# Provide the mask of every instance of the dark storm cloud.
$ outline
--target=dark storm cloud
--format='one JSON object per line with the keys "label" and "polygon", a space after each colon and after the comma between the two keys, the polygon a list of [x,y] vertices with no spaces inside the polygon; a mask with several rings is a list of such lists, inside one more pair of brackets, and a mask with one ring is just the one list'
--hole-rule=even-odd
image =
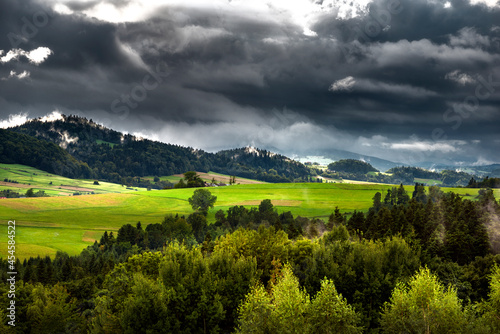
{"label": "dark storm cloud", "polygon": [[[29,112],[31,116],[40,116],[55,109],[99,119],[113,127],[187,145],[211,149],[251,144],[276,148],[288,153],[309,147],[350,149],[361,153],[402,160],[413,152],[424,152],[422,159],[437,158],[441,155],[478,159],[496,152],[500,112],[500,9],[471,4],[467,1],[450,1],[450,7],[443,1],[375,0],[364,15],[348,19],[340,18],[338,10],[318,15],[310,26],[317,36],[304,35],[304,25],[277,9],[242,10],[238,7],[220,3],[195,7],[184,4],[159,6],[145,19],[134,22],[112,23],[90,18],[81,12],[96,9],[101,2],[72,1],[64,3],[74,14],[65,15],[54,12],[49,3],[7,1],[0,3],[0,48],[5,54],[14,47],[7,37],[10,31],[20,34],[26,19],[32,22],[34,13],[41,11],[48,14],[48,23],[17,47],[27,51],[47,46],[53,53],[37,67],[25,59],[0,64],[0,104],[2,119],[13,113]],[[123,11],[132,1],[105,1]],[[20,79],[10,74],[14,70],[16,75],[29,70],[29,78]],[[154,73],[157,68],[167,69],[156,83]],[[488,89],[488,98],[476,98],[478,88],[483,94]],[[441,137],[435,135],[435,129],[442,129]],[[490,88],[483,87],[490,80]]]}
{"label": "dark storm cloud", "polygon": [[57,14],[50,8],[36,2],[26,3],[21,7],[16,1],[2,3],[1,13],[15,13],[10,20],[0,22],[1,49],[6,53],[10,50],[19,48],[28,51],[41,46],[50,48],[52,53],[47,60],[38,66],[34,66],[25,60],[13,61],[1,65],[1,77],[5,78],[10,70],[30,70],[31,74],[30,79],[22,81],[8,80],[0,81],[0,85],[4,104],[12,105],[17,109],[19,104],[23,105],[22,111],[31,110],[35,117],[59,107],[77,111],[105,109],[110,102],[114,90],[142,77],[144,71],[121,46],[117,38],[117,27],[110,23],[106,23],[77,15],[73,16]]}

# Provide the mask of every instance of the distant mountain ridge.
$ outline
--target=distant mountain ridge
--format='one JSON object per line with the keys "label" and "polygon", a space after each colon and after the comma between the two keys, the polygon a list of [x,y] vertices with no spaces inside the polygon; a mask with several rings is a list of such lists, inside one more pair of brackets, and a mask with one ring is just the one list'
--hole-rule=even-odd
{"label": "distant mountain ridge", "polygon": [[139,138],[131,135],[118,132],[81,117],[62,115],[60,119],[49,121],[38,119],[31,120],[23,124],[9,129],[9,131],[16,132],[58,145],[78,161],[89,166],[92,177],[119,183],[130,177],[161,176],[183,173],[190,170],[205,172],[211,171],[270,182],[292,182],[308,175],[308,169],[302,164],[282,155],[255,148],[243,148],[210,153],[201,150]]}

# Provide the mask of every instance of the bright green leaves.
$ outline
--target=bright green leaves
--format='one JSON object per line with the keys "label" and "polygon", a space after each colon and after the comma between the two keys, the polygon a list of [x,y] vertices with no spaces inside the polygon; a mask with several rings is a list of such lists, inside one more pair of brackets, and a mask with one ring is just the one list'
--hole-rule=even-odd
{"label": "bright green leaves", "polygon": [[500,333],[500,267],[495,266],[492,274],[490,280],[490,287],[489,300],[479,304],[479,309],[483,312],[482,317],[479,321],[483,324],[484,332],[489,333]]}
{"label": "bright green leaves", "polygon": [[410,281],[407,285],[399,283],[393,292],[390,302],[385,304],[382,316],[381,324],[385,333],[462,333],[467,325],[467,318],[465,313],[454,289],[450,287],[446,288],[438,281],[437,277],[430,273],[429,269],[421,269]]}
{"label": "bright green leaves", "polygon": [[209,209],[214,207],[215,201],[216,203],[217,197],[212,195],[210,191],[205,189],[196,189],[193,194],[193,196],[188,199],[189,204],[192,206],[193,210],[202,213],[205,217],[207,214]]}
{"label": "bright green leaves", "polygon": [[238,333],[351,333],[360,333],[360,328],[356,326],[358,319],[355,312],[337,292],[332,281],[326,279],[322,281],[321,289],[312,302],[307,292],[300,288],[298,280],[294,275],[290,266],[285,265],[275,283],[270,282],[270,292],[266,291],[262,284],[257,284],[239,308],[240,314]]}

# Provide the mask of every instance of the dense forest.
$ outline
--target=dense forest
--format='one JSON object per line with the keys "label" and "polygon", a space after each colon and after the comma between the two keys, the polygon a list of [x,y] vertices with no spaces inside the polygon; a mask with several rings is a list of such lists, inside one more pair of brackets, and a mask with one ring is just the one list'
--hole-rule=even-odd
{"label": "dense forest", "polygon": [[83,177],[90,177],[91,172],[88,166],[74,158],[61,148],[53,143],[31,137],[27,135],[12,132],[4,129],[0,129],[0,162],[5,163],[13,163],[22,164],[35,167],[50,173],[72,178]]}
{"label": "dense forest", "polygon": [[[500,329],[500,244],[498,238],[500,207],[491,190],[482,189],[476,201],[465,200],[455,193],[444,193],[437,187],[426,188],[417,183],[411,195],[401,187],[393,187],[385,193],[375,193],[370,211],[343,213],[336,207],[327,219],[311,219],[277,211],[270,200],[263,200],[258,207],[235,206],[216,212],[214,224],[207,223],[206,213],[216,200],[207,189],[196,189],[190,201],[194,212],[188,216],[168,215],[160,222],[143,227],[141,223],[124,225],[116,232],[106,232],[100,240],[75,257],[60,252],[53,258],[32,258],[15,264],[19,274],[16,284],[16,328],[0,324],[1,332],[34,333],[245,333],[357,333],[362,332],[411,333],[498,333]],[[3,305],[7,305],[7,260],[1,260],[1,297]],[[4,320],[6,310],[0,311]]]}
{"label": "dense forest", "polygon": [[[62,146],[80,165],[88,168],[73,168],[70,175],[78,175],[72,177],[94,178],[112,182],[125,184],[135,182],[134,178],[148,176],[162,176],[178,174],[193,170],[201,172],[211,171],[270,182],[290,182],[308,175],[308,170],[303,164],[291,160],[283,156],[262,150],[246,148],[209,153],[201,150],[153,141],[132,136],[108,129],[87,119],[75,116],[63,116],[63,120],[58,120],[51,122],[43,122],[37,119],[29,121],[22,125],[8,129]],[[46,170],[36,161],[30,161],[30,166]],[[55,163],[59,163],[59,156],[55,155]]]}

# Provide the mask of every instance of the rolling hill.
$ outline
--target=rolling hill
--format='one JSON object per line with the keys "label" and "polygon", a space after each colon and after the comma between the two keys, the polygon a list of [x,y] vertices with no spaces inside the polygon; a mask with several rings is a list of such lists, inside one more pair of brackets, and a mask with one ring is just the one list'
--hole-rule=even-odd
{"label": "rolling hill", "polygon": [[[243,148],[212,153],[187,147],[163,143],[133,136],[108,129],[90,120],[75,116],[68,116],[62,115],[62,119],[46,122],[39,119],[31,120],[22,125],[11,128],[6,133],[16,132],[28,136],[34,137],[39,141],[55,144],[62,148],[83,166],[88,166],[90,175],[84,175],[80,173],[79,177],[96,178],[117,183],[126,183],[126,178],[141,177],[153,175],[158,176],[164,176],[177,174],[192,170],[203,172],[211,171],[269,182],[292,182],[308,175],[308,169],[302,164],[281,155],[253,148]],[[37,161],[31,162],[27,165],[45,170]],[[0,160],[0,162],[23,163],[14,159],[7,160]],[[71,173],[76,174],[81,171],[75,168]]]}

